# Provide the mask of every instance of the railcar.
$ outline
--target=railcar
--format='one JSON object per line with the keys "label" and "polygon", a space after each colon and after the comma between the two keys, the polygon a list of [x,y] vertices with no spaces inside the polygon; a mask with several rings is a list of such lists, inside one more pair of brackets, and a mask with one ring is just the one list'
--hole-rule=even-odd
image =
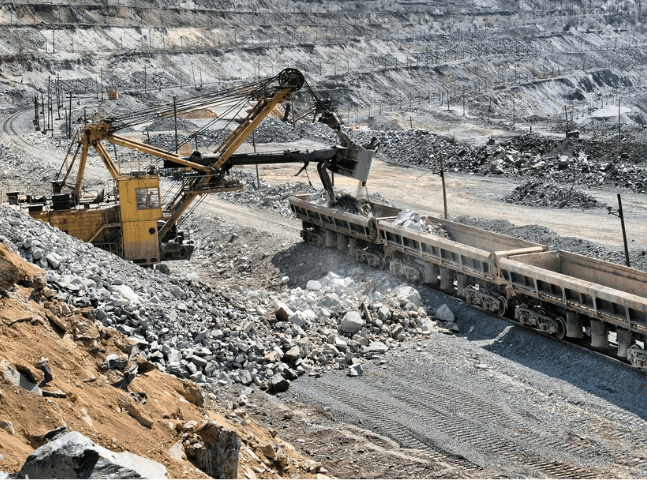
{"label": "railcar", "polygon": [[334,247],[376,268],[386,268],[410,281],[427,285],[462,298],[469,304],[563,339],[568,338],[606,353],[615,345],[616,356],[638,368],[647,369],[645,342],[647,335],[647,273],[623,266],[563,251],[552,251],[543,245],[431,216],[422,216],[418,225],[434,225],[430,231],[398,225],[395,221],[401,209],[368,201],[364,202],[366,213],[350,213],[340,208],[316,205],[308,201],[308,194],[289,198],[290,208],[302,222],[302,239],[321,247]]}

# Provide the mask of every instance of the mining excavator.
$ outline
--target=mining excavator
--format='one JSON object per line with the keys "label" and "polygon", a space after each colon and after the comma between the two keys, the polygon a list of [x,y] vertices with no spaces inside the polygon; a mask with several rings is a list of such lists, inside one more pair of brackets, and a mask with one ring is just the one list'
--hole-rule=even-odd
{"label": "mining excavator", "polygon": [[[101,120],[80,128],[53,183],[53,196],[30,201],[27,207],[31,216],[49,223],[76,237],[142,266],[150,266],[166,260],[185,260],[191,257],[194,246],[178,228],[178,221],[198,197],[208,194],[239,190],[243,185],[229,174],[235,166],[284,163],[297,163],[302,165],[299,173],[314,162],[329,200],[334,201],[333,186],[328,171],[366,183],[372,159],[378,145],[375,140],[366,146],[357,145],[343,132],[339,118],[318,97],[298,69],[286,69],[271,78],[175,102],[172,107],[168,105]],[[341,144],[312,152],[286,151],[276,154],[243,154],[235,152],[269,114],[276,114],[278,106],[291,100],[298,91],[304,91],[315,105],[307,108],[316,113],[314,118],[327,125],[337,133]],[[211,154],[194,151],[188,157],[116,134],[121,129],[182,113],[207,108],[221,107],[225,109],[220,118],[226,118],[239,123]],[[162,159],[163,167],[150,166],[147,170],[123,173],[110,155],[104,141]],[[90,149],[95,150],[111,177],[111,187],[94,193],[83,186]],[[161,175],[170,175],[181,180],[176,190],[169,190],[166,201],[160,196],[160,179]],[[67,183],[76,164],[76,182]],[[18,195],[14,194],[8,201],[16,204]]]}

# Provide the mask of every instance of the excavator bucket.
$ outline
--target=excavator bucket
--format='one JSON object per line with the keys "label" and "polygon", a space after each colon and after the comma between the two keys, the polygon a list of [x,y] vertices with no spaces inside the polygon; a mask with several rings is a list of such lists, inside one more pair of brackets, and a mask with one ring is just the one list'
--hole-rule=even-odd
{"label": "excavator bucket", "polygon": [[363,147],[353,143],[347,147],[341,149],[342,155],[329,169],[336,174],[355,179],[359,181],[365,186],[369,176],[372,160],[376,151],[363,148]]}

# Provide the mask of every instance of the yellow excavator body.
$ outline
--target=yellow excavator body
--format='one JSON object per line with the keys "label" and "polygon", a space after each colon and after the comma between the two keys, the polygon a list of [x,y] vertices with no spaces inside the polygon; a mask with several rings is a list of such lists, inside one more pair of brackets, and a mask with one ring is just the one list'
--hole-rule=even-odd
{"label": "yellow excavator body", "polygon": [[159,177],[155,175],[144,175],[139,177],[127,176],[119,177],[117,181],[120,200],[119,204],[120,208],[123,242],[123,258],[141,265],[149,265],[159,263],[160,258],[157,222],[162,219],[162,213],[160,200]]}

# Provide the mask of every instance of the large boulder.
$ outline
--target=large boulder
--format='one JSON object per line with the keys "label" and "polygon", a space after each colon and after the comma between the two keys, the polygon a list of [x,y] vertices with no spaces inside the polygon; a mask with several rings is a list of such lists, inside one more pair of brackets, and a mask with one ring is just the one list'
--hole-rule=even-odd
{"label": "large boulder", "polygon": [[290,385],[290,381],[284,378],[279,372],[270,378],[269,382],[270,390],[273,392],[282,392],[287,391]]}
{"label": "large boulder", "polygon": [[212,421],[204,423],[196,428],[195,432],[200,436],[203,448],[193,449],[188,456],[194,460],[197,466],[212,478],[221,479],[233,479],[238,478],[238,465],[241,443],[236,432],[223,427]]}
{"label": "large boulder", "polygon": [[347,333],[355,333],[359,331],[364,327],[365,323],[364,319],[362,319],[359,313],[355,311],[349,311],[343,318],[341,322],[340,326],[343,331]]}
{"label": "large boulder", "polygon": [[421,298],[419,292],[414,288],[410,286],[399,286],[394,292],[397,299],[402,302],[407,303],[411,303],[415,306],[415,310],[419,308],[421,304]]}
{"label": "large boulder", "polygon": [[113,452],[93,443],[90,439],[78,432],[74,431],[55,438],[30,454],[18,474],[18,478],[67,478],[71,479],[94,478],[167,478],[166,468],[159,463],[128,452],[119,453]]}
{"label": "large boulder", "polygon": [[110,291],[127,301],[129,305],[135,305],[141,303],[141,301],[139,297],[129,286],[125,285],[110,285]]}
{"label": "large boulder", "polygon": [[454,322],[455,318],[454,314],[452,312],[446,304],[443,304],[442,306],[437,309],[435,313],[435,317],[439,320],[447,322]]}

